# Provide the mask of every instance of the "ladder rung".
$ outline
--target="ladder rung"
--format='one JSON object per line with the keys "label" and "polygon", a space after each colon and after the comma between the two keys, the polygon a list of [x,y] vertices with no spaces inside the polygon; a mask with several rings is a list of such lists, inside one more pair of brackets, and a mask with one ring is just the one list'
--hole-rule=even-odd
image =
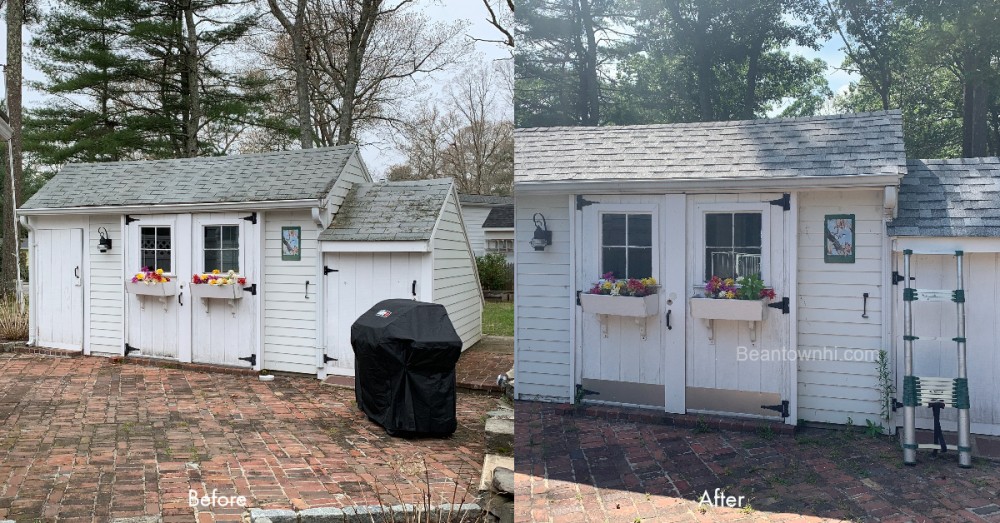
{"label": "ladder rung", "polygon": [[931,341],[946,342],[955,343],[956,339],[954,337],[948,338],[950,337],[933,337],[917,336],[915,341]]}
{"label": "ladder rung", "polygon": [[936,302],[948,302],[953,301],[955,290],[919,289],[911,288],[911,291],[914,297],[913,301]]}
{"label": "ladder rung", "polygon": [[[932,443],[928,444],[918,444],[917,447],[920,450],[935,450],[940,451],[940,444],[935,444]],[[953,450],[956,448],[953,446],[949,446],[949,450]]]}

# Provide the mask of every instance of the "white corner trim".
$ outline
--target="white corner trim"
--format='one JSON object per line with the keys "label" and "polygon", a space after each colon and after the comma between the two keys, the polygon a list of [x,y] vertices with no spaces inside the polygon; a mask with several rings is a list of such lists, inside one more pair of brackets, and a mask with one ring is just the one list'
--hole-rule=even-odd
{"label": "white corner trim", "polygon": [[430,241],[426,240],[408,241],[338,241],[320,240],[321,252],[325,253],[332,252],[430,252]]}

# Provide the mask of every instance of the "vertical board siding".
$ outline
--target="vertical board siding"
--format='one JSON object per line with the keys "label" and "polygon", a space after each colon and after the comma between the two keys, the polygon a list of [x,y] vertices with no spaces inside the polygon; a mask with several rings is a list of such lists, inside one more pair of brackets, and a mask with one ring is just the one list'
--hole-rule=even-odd
{"label": "vertical board siding", "polygon": [[448,197],[433,239],[433,301],[444,305],[456,330],[463,341],[463,351],[482,338],[482,309],[483,299],[477,275],[475,261],[472,257],[454,191]]}
{"label": "vertical board siding", "polygon": [[[882,269],[885,240],[881,189],[851,191],[815,191],[801,193],[799,197],[797,304],[798,310],[798,418],[816,422],[847,423],[849,417],[855,424],[864,424],[865,420],[880,421],[880,408],[875,360],[879,349],[890,350],[883,342],[882,331],[883,284]],[[828,214],[856,214],[855,264],[824,263],[824,216]],[[861,318],[864,292],[869,293],[867,319]]]}
{"label": "vertical board siding", "polygon": [[[323,288],[316,272],[316,259],[319,248],[317,238],[320,231],[313,221],[308,210],[299,211],[267,212],[265,220],[265,230],[263,271],[264,316],[263,335],[264,339],[263,358],[263,368],[274,370],[312,374],[316,373],[316,314],[317,301]],[[301,226],[301,261],[282,261],[281,256],[281,230],[283,226]],[[306,298],[306,280],[309,284],[309,298]]]}
{"label": "vertical board siding", "polygon": [[[570,270],[571,248],[569,207],[565,196],[528,196],[520,195],[516,197],[515,216],[515,326],[515,342],[517,393],[518,398],[562,402],[567,402],[571,395],[571,367],[572,349],[570,345],[570,297],[572,292]],[[537,212],[544,214],[548,229],[552,231],[553,243],[542,251],[534,251],[528,244],[533,237],[535,226],[532,217]]]}
{"label": "vertical board siding", "polygon": [[[89,223],[89,244],[86,248],[86,255],[90,258],[89,293],[90,315],[89,327],[90,331],[90,351],[121,354],[124,342],[124,321],[123,317],[124,295],[124,271],[123,267],[124,243],[121,227],[121,217],[117,215],[111,216],[91,216]],[[105,228],[112,243],[112,249],[106,253],[101,253],[97,247],[100,237],[98,231],[101,227]]]}
{"label": "vertical board siding", "polygon": [[472,204],[462,204],[461,211],[466,228],[469,242],[476,257],[482,256],[486,253],[485,234],[483,227],[483,223],[491,211],[491,207]]}

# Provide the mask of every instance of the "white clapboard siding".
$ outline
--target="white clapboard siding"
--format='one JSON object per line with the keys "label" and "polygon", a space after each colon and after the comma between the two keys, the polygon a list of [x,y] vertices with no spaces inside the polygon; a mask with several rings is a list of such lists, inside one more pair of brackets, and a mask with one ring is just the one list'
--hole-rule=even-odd
{"label": "white clapboard siding", "polygon": [[[879,349],[888,348],[883,337],[882,314],[883,306],[882,271],[885,239],[881,190],[856,190],[852,191],[816,191],[799,193],[797,301],[798,313],[798,416],[804,420],[846,424],[849,418],[856,424],[862,424],[868,419],[879,423],[880,411],[875,360]],[[856,214],[856,263],[824,263],[824,217],[828,214]],[[864,292],[869,293],[867,319],[861,318]]]}
{"label": "white clapboard siding", "polygon": [[[970,416],[974,433],[1000,434],[1000,379],[1000,353],[997,349],[997,341],[1000,337],[1000,265],[1000,253],[965,253],[967,366],[970,400]],[[957,377],[957,355],[955,342],[924,339],[913,342],[914,375],[921,376]],[[949,339],[957,335],[957,318],[955,306],[950,302],[917,302],[912,304],[914,335],[923,338],[937,337]],[[914,255],[911,259],[911,275],[915,277],[914,287],[930,289],[953,289],[956,283],[956,266],[954,256]],[[902,291],[897,291],[895,298],[894,321],[894,332],[897,345],[897,361],[903,362]],[[932,426],[932,411],[928,408],[918,408],[916,412],[918,427],[925,428]],[[945,430],[954,430],[957,413],[956,409],[943,409],[941,416]],[[896,253],[896,268],[902,272],[902,253]],[[896,387],[901,390],[901,376]]]}
{"label": "white clapboard siding", "polygon": [[470,244],[476,257],[482,256],[486,253],[485,246],[485,234],[482,225],[493,207],[466,203],[468,204],[461,204],[461,211],[466,228]]}
{"label": "white clapboard siding", "polygon": [[[520,196],[516,197],[515,214],[515,287],[515,349],[516,389],[518,398],[568,403],[572,397],[570,329],[570,280],[570,222],[568,199],[563,196]],[[532,217],[538,211],[545,216],[547,227],[552,232],[553,244],[540,251],[534,250],[528,245],[536,229]]]}
{"label": "white clapboard siding", "polygon": [[[121,230],[121,217],[117,215],[109,216],[91,216],[89,222],[89,244],[86,249],[90,262],[89,287],[89,327],[90,331],[89,346],[91,352],[120,354],[124,345],[123,330],[124,323],[123,319],[124,281],[123,264],[124,242]],[[97,230],[105,227],[112,242],[112,248],[109,252],[101,253],[98,248],[100,236]]]}
{"label": "white clapboard siding", "polygon": [[[267,212],[265,216],[265,228],[263,272],[264,325],[263,369],[314,374],[316,370],[316,308],[319,295],[323,290],[317,274],[318,237],[319,231],[308,210],[297,211]],[[301,261],[284,261],[281,257],[281,230],[283,226],[301,226]],[[307,299],[305,284],[310,282]]]}
{"label": "white clapboard siding", "polygon": [[433,301],[445,306],[453,325],[463,342],[463,350],[471,346],[482,338],[482,317],[483,299],[476,266],[463,222],[463,217],[460,211],[456,193],[452,190],[447,199],[432,240],[433,256]]}

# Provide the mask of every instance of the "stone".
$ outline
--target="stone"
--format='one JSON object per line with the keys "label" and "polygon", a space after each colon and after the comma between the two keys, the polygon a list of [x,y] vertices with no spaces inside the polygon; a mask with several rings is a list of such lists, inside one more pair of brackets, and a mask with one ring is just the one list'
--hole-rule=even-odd
{"label": "stone", "polygon": [[296,512],[292,510],[280,509],[264,509],[252,508],[250,511],[250,519],[251,523],[295,523],[299,520]]}
{"label": "stone", "polygon": [[487,419],[485,426],[486,434],[487,452],[505,455],[511,455],[513,452],[514,436],[514,421],[505,419]]}
{"label": "stone", "polygon": [[499,419],[514,420],[514,409],[501,408],[499,409],[487,412],[487,419]]}
{"label": "stone", "polygon": [[328,507],[324,508],[311,508],[299,512],[299,519],[300,523],[315,523],[342,522],[345,518],[345,511],[339,508]]}
{"label": "stone", "polygon": [[494,491],[498,493],[513,496],[514,492],[514,471],[508,468],[499,466],[494,469],[491,485]]}
{"label": "stone", "polygon": [[493,471],[498,468],[505,468],[509,470],[514,470],[514,458],[509,456],[503,456],[495,454],[487,454],[485,457],[479,487],[479,492],[487,492],[491,490],[493,479]]}

